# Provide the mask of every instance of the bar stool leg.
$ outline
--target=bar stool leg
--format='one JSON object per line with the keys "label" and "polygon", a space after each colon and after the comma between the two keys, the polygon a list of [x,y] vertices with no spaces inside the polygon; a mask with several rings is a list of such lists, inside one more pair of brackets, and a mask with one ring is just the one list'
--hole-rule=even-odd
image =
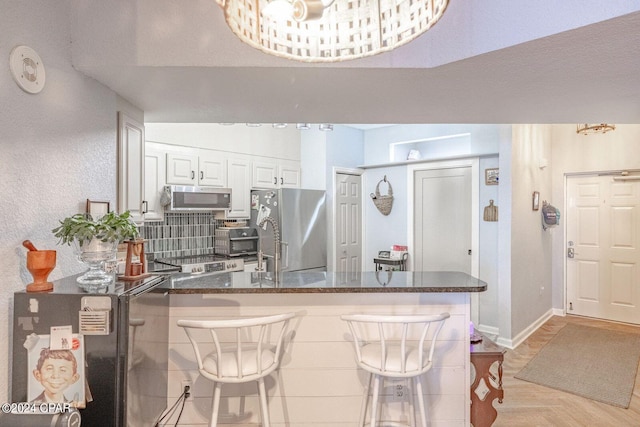
{"label": "bar stool leg", "polygon": [[415,384],[412,377],[412,380],[407,380],[406,384],[406,388],[409,395],[407,401],[410,407],[409,418],[411,427],[416,427],[416,420],[415,416],[416,404],[416,395]]}
{"label": "bar stool leg", "polygon": [[264,378],[260,378],[257,380],[258,384],[258,389],[260,401],[261,413],[262,423],[263,427],[270,427],[270,423],[267,402],[267,398],[264,381]]}
{"label": "bar stool leg", "polygon": [[366,412],[369,398],[369,394],[371,389],[371,385],[373,374],[369,373],[368,377],[368,381],[364,392],[362,404],[359,418],[358,427],[365,427]]}
{"label": "bar stool leg", "polygon": [[380,375],[374,375],[374,384],[372,396],[371,414],[370,423],[370,427],[376,427],[378,412],[379,391],[381,379]]}
{"label": "bar stool leg", "polygon": [[420,412],[422,427],[427,427],[427,420],[426,415],[424,398],[422,384],[422,380],[421,375],[413,378],[415,385],[416,391],[419,404]]}
{"label": "bar stool leg", "polygon": [[214,387],[214,391],[212,405],[212,413],[209,424],[209,427],[216,427],[217,423],[219,408],[220,399],[221,393],[222,383],[216,382]]}

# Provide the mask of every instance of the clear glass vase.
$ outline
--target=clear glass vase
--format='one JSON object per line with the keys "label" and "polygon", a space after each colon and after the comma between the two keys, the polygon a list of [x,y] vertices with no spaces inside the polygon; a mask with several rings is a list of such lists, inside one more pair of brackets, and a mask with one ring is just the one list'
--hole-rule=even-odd
{"label": "clear glass vase", "polygon": [[103,242],[95,238],[88,241],[83,241],[82,246],[78,240],[73,240],[74,250],[79,261],[87,265],[90,269],[76,279],[80,287],[86,290],[94,292],[103,290],[114,280],[113,273],[105,271],[105,262],[116,259],[116,254],[118,242]]}

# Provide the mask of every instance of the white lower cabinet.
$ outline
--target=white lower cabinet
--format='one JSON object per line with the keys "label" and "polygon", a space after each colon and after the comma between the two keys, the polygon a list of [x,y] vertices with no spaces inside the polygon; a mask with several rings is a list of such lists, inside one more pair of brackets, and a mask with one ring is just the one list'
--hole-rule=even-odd
{"label": "white lower cabinet", "polygon": [[255,262],[246,262],[245,260],[243,272],[255,272],[257,267],[257,261]]}

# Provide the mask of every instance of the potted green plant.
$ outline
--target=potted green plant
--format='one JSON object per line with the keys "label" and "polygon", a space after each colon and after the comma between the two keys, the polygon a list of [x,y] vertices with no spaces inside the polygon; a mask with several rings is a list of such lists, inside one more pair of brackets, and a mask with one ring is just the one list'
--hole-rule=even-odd
{"label": "potted green plant", "polygon": [[120,214],[110,212],[96,219],[89,214],[76,214],[59,221],[60,225],[52,230],[54,234],[59,240],[59,244],[72,245],[79,260],[89,266],[89,270],[77,279],[78,283],[86,289],[96,290],[109,284],[114,277],[107,273],[104,268],[105,262],[115,259],[118,244],[125,240],[134,239],[140,234],[136,224],[131,220],[130,211]]}

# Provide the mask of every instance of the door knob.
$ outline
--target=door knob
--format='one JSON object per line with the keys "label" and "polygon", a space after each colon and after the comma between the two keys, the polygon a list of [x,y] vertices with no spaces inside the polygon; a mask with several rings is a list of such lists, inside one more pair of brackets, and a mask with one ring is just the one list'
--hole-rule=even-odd
{"label": "door knob", "polygon": [[567,257],[570,258],[574,258],[575,255],[574,248],[571,247],[567,249]]}

